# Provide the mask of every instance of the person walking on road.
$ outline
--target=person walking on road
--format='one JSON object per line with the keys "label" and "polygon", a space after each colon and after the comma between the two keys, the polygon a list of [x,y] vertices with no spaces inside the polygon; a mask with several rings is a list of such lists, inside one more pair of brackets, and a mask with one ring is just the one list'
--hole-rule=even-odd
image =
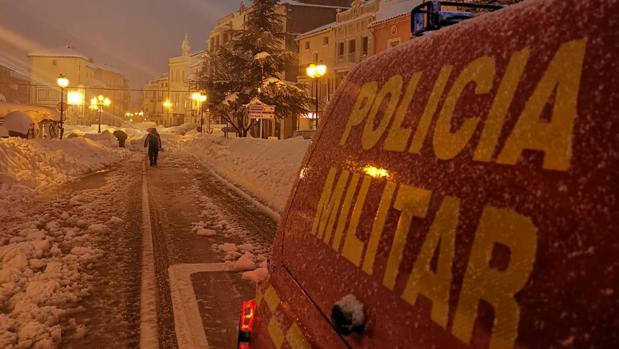
{"label": "person walking on road", "polygon": [[162,149],[162,144],[160,136],[155,128],[149,129],[149,134],[145,137],[144,148],[148,147],[148,153],[150,164],[150,166],[157,166],[158,151]]}

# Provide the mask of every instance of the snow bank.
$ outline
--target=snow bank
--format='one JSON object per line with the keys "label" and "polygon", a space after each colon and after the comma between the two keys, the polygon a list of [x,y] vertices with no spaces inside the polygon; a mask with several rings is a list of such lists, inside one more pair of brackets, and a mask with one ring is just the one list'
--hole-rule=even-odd
{"label": "snow bank", "polygon": [[13,138],[0,139],[0,181],[3,187],[18,184],[34,189],[43,189],[48,186],[65,182],[73,177],[105,167],[121,159],[123,155],[121,151],[111,149],[90,139],[74,138],[62,140],[28,140]]}
{"label": "snow bank", "polygon": [[287,198],[297,175],[302,161],[310,141],[300,138],[281,140],[260,139],[252,138],[235,138],[227,139],[222,137],[203,135],[188,135],[181,138],[178,143],[180,150],[189,152],[208,164],[213,170],[278,211],[283,211]]}
{"label": "snow bank", "polygon": [[7,214],[9,207],[17,207],[36,192],[40,192],[53,186],[66,182],[84,174],[104,168],[124,158],[129,153],[125,150],[113,149],[92,140],[83,138],[74,138],[61,140],[28,140],[13,138],[0,139],[0,207],[6,208],[0,215]]}
{"label": "snow bank", "polygon": [[124,131],[128,136],[126,143],[127,148],[138,147],[143,144],[144,137],[146,136],[146,128],[153,126],[151,123],[143,123],[133,128],[129,128],[117,127],[105,125],[101,125],[101,133],[98,133],[98,125],[85,126],[73,125],[66,126],[65,134],[66,138],[85,138],[96,141],[107,146],[114,148],[118,147],[118,140],[113,134],[114,131],[119,130]]}

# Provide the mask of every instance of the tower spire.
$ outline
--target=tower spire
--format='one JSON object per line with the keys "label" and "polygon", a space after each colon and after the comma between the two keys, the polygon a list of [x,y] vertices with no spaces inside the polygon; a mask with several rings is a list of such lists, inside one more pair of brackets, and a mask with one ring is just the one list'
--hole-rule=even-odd
{"label": "tower spire", "polygon": [[187,32],[185,32],[185,36],[181,46],[183,56],[188,56],[190,51],[190,46]]}

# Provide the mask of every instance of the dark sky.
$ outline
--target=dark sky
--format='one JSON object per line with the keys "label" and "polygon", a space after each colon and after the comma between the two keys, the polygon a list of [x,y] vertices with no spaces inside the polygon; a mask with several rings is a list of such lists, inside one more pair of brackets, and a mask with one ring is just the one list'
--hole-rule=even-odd
{"label": "dark sky", "polygon": [[141,88],[148,79],[154,78],[167,71],[167,58],[180,54],[180,46],[186,31],[188,33],[192,52],[206,48],[207,35],[217,19],[239,8],[240,0],[0,0],[0,64],[5,64],[23,71],[27,70],[29,65],[27,53],[42,48],[56,48],[69,44],[75,49],[94,59],[96,62],[108,64],[125,73],[129,79],[131,87]]}

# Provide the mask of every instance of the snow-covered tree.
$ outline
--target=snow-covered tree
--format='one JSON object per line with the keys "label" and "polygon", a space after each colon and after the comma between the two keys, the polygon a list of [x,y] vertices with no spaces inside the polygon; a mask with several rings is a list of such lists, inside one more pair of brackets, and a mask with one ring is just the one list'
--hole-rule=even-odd
{"label": "snow-covered tree", "polygon": [[235,128],[240,136],[245,136],[256,120],[247,119],[247,106],[252,103],[260,103],[275,105],[276,118],[280,120],[286,116],[306,112],[309,105],[309,98],[304,90],[283,79],[282,73],[293,57],[293,53],[285,51],[282,47],[285,35],[282,31],[282,18],[274,11],[279,0],[254,0],[244,29],[232,32],[232,40],[220,47],[211,57],[208,68],[209,73],[206,82],[206,87],[209,92],[209,100],[211,111],[219,114]]}

